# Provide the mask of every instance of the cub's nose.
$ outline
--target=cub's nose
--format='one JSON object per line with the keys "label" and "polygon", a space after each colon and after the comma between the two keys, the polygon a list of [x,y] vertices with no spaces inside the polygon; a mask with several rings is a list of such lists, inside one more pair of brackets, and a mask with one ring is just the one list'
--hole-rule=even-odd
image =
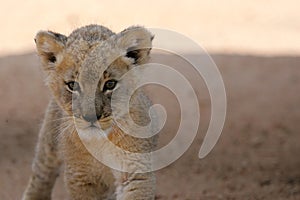
{"label": "cub's nose", "polygon": [[87,114],[82,116],[84,120],[87,120],[85,121],[93,123],[96,122],[99,118],[100,120],[101,115]]}

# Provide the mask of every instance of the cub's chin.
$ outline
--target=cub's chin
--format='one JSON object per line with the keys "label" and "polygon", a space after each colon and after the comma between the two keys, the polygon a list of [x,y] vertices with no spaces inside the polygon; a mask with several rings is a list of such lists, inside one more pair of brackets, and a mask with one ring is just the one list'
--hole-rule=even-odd
{"label": "cub's chin", "polygon": [[110,133],[111,129],[111,127],[104,130],[100,128],[101,127],[95,125],[91,125],[91,126],[83,128],[77,128],[77,131],[79,135],[80,139],[85,140],[87,140],[100,139],[104,137],[107,138],[109,133]]}
{"label": "cub's chin", "polygon": [[107,138],[112,128],[112,120],[109,118],[103,118],[105,119],[101,119],[93,123],[88,122],[84,120],[78,119],[74,121],[76,129],[81,139],[87,140],[100,138],[105,137]]}

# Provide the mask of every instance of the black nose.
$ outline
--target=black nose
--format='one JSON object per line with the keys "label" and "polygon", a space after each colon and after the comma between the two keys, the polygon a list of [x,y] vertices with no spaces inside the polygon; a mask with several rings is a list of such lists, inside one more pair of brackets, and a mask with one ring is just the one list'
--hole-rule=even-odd
{"label": "black nose", "polygon": [[85,120],[89,122],[93,123],[98,120],[100,119],[101,115],[97,115],[97,116],[93,114],[87,114],[82,116],[84,120]]}

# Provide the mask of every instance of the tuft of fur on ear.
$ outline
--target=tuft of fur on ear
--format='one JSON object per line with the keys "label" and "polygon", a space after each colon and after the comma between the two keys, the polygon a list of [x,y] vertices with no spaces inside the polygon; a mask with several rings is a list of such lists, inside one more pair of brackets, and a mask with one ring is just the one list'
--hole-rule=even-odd
{"label": "tuft of fur on ear", "polygon": [[148,60],[150,51],[151,51],[152,45],[152,41],[154,37],[148,30],[142,27],[138,26],[133,26],[124,30],[118,34],[117,35],[117,45],[126,51],[126,57],[133,59],[133,63],[136,64],[142,64],[146,62]]}
{"label": "tuft of fur on ear", "polygon": [[36,46],[38,53],[41,58],[43,63],[47,69],[51,69],[57,61],[58,57],[63,50],[64,50],[67,39],[67,37],[61,34],[50,31],[42,31],[38,32],[34,40],[35,40]]}

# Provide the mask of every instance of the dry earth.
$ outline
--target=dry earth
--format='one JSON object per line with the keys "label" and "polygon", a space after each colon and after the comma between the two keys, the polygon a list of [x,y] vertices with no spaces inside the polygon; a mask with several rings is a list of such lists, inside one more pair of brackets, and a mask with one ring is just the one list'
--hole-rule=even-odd
{"label": "dry earth", "polygon": [[[203,159],[198,159],[198,152],[207,128],[210,115],[210,100],[205,86],[192,71],[189,71],[183,63],[167,56],[155,55],[155,58],[180,70],[194,83],[196,92],[200,100],[201,118],[200,128],[192,145],[182,157],[168,167],[157,171],[157,199],[178,199],[182,200],[215,199],[300,199],[300,133],[300,106],[300,75],[299,71],[300,57],[260,57],[237,55],[223,55],[213,54],[213,59],[219,67],[224,80],[228,99],[228,110],[224,130],[217,144],[211,153]],[[42,74],[39,67],[39,62],[35,54],[28,54],[24,55],[0,57],[0,200],[20,199],[30,174],[30,165],[32,160],[38,132],[49,97],[47,90],[42,81]],[[166,89],[156,88],[152,98],[166,106],[168,113],[168,121],[162,132],[160,141],[161,147],[171,140],[178,126],[180,113],[178,109],[178,103]],[[61,178],[57,182],[53,195],[53,199],[65,199],[66,195]]]}

